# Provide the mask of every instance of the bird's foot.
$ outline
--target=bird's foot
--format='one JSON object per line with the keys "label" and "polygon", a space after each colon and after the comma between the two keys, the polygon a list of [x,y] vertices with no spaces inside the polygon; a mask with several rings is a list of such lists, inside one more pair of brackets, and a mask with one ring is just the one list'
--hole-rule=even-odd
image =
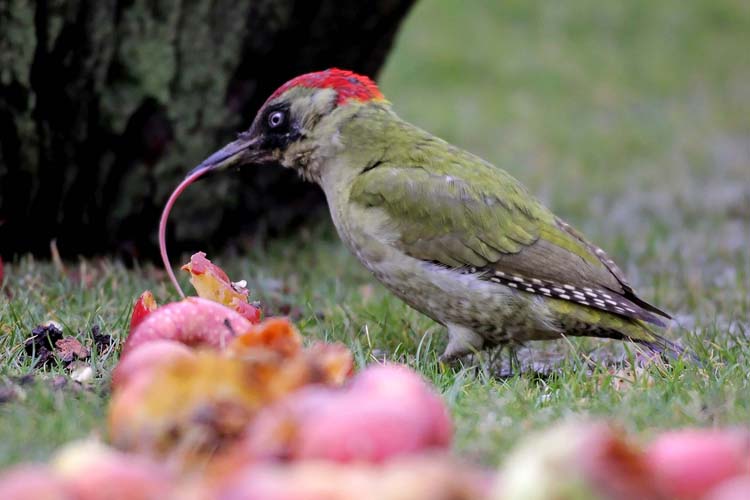
{"label": "bird's foot", "polygon": [[438,358],[441,363],[452,364],[464,357],[468,355],[476,353],[481,350],[484,344],[484,338],[467,328],[453,324],[448,324],[449,341],[444,353]]}

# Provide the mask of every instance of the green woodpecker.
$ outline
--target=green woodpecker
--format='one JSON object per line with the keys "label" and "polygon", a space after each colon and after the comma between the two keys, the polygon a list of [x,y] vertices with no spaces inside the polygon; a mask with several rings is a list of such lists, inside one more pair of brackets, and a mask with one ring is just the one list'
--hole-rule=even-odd
{"label": "green woodpecker", "polygon": [[325,193],[333,222],[343,242],[372,274],[405,303],[448,328],[449,341],[441,359],[450,360],[488,347],[531,340],[559,339],[564,335],[628,339],[674,356],[682,350],[656,333],[667,326],[669,315],[638,297],[617,265],[598,247],[536,200],[519,182],[503,170],[400,119],[372,80],[348,71],[331,69],[294,78],[275,91],[263,105],[249,129],[235,140],[206,159],[193,173],[240,164],[277,164],[296,170],[304,179],[318,184]]}

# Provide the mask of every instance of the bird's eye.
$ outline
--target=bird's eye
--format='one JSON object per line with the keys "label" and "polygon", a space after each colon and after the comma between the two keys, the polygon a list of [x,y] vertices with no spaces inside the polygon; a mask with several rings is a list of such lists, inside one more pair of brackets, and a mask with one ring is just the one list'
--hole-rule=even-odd
{"label": "bird's eye", "polygon": [[285,113],[281,111],[276,111],[268,114],[268,126],[272,129],[276,129],[280,127],[284,124],[286,120]]}

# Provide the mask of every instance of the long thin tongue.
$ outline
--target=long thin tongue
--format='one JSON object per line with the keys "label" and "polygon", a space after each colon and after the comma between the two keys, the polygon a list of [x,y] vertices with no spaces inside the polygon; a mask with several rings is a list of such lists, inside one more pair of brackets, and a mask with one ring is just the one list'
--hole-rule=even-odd
{"label": "long thin tongue", "polygon": [[166,228],[169,214],[177,199],[184,190],[197,179],[212,169],[210,168],[196,168],[187,175],[175,189],[170,196],[165,206],[160,219],[158,234],[160,252],[163,263],[170,279],[181,297],[185,299],[185,295],[180,286],[172,268],[169,260],[166,243]]}

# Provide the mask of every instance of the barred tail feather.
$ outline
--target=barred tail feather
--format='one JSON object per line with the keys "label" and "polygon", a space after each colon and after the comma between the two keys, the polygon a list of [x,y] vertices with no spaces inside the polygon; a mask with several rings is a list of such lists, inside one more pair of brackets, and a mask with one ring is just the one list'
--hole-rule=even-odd
{"label": "barred tail feather", "polygon": [[591,308],[577,306],[568,302],[558,301],[551,301],[548,306],[558,314],[558,320],[567,334],[624,340],[629,340],[662,355],[666,360],[675,360],[680,358],[687,357],[692,361],[698,362],[697,358],[693,353],[674,342],[664,337],[663,333],[668,332],[675,323],[651,321],[602,312]]}
{"label": "barred tail feather", "polygon": [[683,347],[661,336],[654,335],[654,340],[634,339],[629,339],[648,348],[652,351],[663,355],[671,360],[676,360],[688,354],[693,355],[687,352]]}
{"label": "barred tail feather", "polygon": [[700,362],[696,355],[691,351],[655,332],[655,328],[651,325],[638,321],[641,327],[648,331],[648,338],[643,338],[646,336],[633,337],[625,336],[629,339],[634,342],[649,348],[650,350],[663,356],[669,360],[676,360],[682,358],[687,358],[694,362]]}

